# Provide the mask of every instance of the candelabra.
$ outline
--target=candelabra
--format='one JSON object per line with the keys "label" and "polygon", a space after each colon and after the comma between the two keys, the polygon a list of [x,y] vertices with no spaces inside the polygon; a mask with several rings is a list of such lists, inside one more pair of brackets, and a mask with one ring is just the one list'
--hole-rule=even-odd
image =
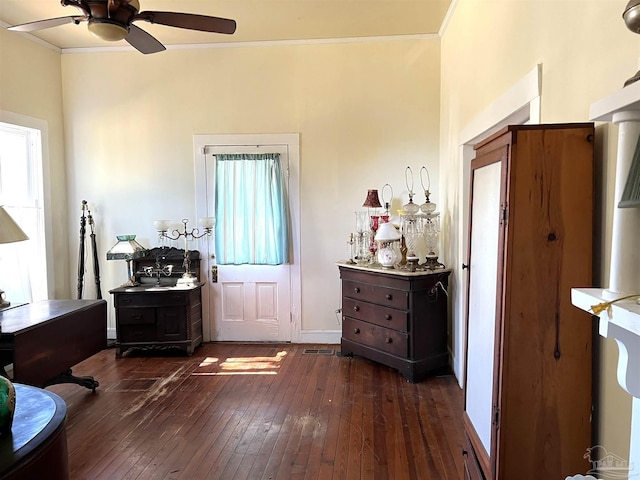
{"label": "candelabra", "polygon": [[197,227],[187,230],[188,219],[182,219],[182,232],[177,229],[173,229],[169,235],[168,230],[169,222],[165,220],[161,220],[154,222],[156,228],[160,237],[176,241],[184,237],[184,264],[185,272],[182,277],[178,280],[178,284],[190,284],[197,281],[197,277],[190,272],[190,262],[188,246],[188,241],[198,239],[207,236],[211,236],[215,225],[215,219],[212,217],[205,217],[200,219],[200,224],[203,229],[202,233]]}

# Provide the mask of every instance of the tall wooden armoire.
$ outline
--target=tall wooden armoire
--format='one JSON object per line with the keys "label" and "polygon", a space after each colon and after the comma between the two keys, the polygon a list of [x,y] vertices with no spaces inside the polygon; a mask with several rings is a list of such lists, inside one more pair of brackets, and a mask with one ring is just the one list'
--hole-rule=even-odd
{"label": "tall wooden armoire", "polygon": [[586,471],[591,467],[583,457],[591,443],[592,385],[592,323],[590,315],[571,305],[571,287],[592,285],[594,129],[591,123],[508,126],[475,146],[476,154],[471,166],[471,196],[468,268],[468,307],[464,421],[466,438],[465,459],[466,478],[499,480],[558,479]]}

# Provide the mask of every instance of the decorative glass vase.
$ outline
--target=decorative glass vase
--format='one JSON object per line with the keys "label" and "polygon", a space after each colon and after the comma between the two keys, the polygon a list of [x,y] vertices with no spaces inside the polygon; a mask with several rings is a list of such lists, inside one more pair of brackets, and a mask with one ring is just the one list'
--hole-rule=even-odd
{"label": "decorative glass vase", "polygon": [[6,434],[11,432],[16,403],[16,396],[15,387],[9,379],[3,376],[0,376],[0,434]]}

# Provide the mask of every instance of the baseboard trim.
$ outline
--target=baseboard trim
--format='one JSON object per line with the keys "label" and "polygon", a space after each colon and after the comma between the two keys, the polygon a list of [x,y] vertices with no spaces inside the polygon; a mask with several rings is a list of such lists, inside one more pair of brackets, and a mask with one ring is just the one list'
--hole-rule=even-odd
{"label": "baseboard trim", "polygon": [[341,337],[342,333],[341,330],[301,330],[298,341],[293,341],[293,343],[310,344],[316,343],[319,344],[340,344]]}
{"label": "baseboard trim", "polygon": [[[292,339],[292,343],[309,344],[340,344],[341,337],[342,333],[341,330],[302,330],[299,334],[297,339]],[[107,328],[107,339],[112,340],[116,339],[116,328]]]}

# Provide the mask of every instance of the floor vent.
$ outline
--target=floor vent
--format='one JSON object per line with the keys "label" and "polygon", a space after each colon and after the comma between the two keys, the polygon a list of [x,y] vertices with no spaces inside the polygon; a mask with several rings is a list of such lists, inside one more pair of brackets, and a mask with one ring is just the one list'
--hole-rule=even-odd
{"label": "floor vent", "polygon": [[334,349],[304,349],[303,351],[303,355],[333,355],[334,353]]}

